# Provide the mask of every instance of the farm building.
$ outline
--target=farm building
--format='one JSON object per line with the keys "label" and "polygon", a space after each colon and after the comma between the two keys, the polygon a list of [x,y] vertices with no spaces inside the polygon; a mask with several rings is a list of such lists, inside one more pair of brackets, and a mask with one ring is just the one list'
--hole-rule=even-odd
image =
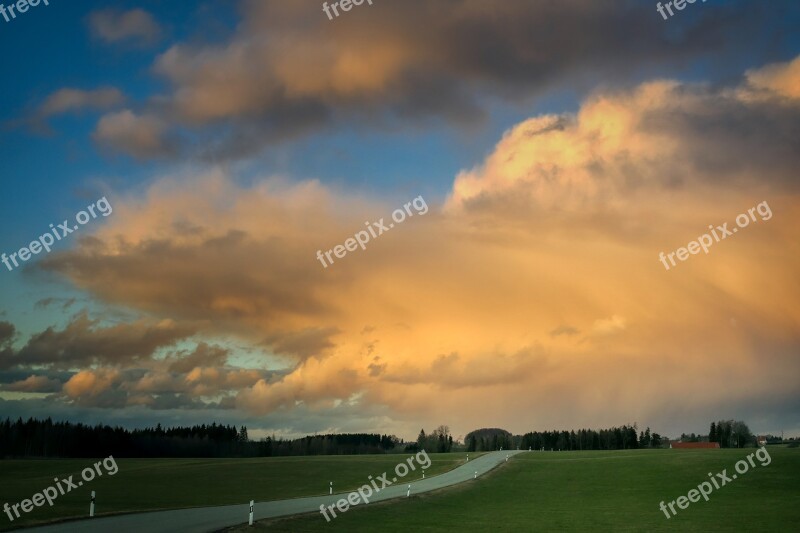
{"label": "farm building", "polygon": [[716,449],[720,448],[719,443],[715,442],[670,442],[670,448],[685,449]]}

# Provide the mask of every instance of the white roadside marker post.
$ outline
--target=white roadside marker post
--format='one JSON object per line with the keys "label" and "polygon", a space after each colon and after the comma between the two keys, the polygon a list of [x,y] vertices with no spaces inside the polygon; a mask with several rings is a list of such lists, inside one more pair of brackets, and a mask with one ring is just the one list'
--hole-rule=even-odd
{"label": "white roadside marker post", "polygon": [[475,471],[474,474],[474,479],[478,478],[477,477],[477,471]]}
{"label": "white roadside marker post", "polygon": [[505,462],[507,462],[509,457],[509,454],[507,454],[505,460]]}
{"label": "white roadside marker post", "polygon": [[467,463],[469,460],[469,454],[467,454],[466,459]]}
{"label": "white roadside marker post", "polygon": [[407,493],[407,497],[411,497],[410,496],[411,485],[409,483]]}
{"label": "white roadside marker post", "polygon": [[425,478],[425,472],[423,468],[422,472],[422,476],[424,480]]}
{"label": "white roadside marker post", "polygon": [[94,517],[95,507],[95,497],[96,495],[95,491],[91,491],[90,510],[90,517]]}
{"label": "white roadside marker post", "polygon": [[249,522],[247,523],[251,526],[253,525],[254,513],[254,500],[251,500],[250,503],[249,518]]}
{"label": "white roadside marker post", "polygon": [[332,480],[330,483],[330,490],[329,494],[332,495],[333,491],[332,490]]}

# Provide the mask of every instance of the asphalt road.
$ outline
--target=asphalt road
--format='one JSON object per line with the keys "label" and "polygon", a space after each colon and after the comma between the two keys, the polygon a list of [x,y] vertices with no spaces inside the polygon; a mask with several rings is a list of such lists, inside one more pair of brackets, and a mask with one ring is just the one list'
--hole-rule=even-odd
{"label": "asphalt road", "polygon": [[[245,504],[128,514],[82,520],[25,529],[26,532],[49,533],[83,532],[114,533],[140,532],[159,533],[185,532],[190,533],[211,532],[248,522],[249,502]],[[411,483],[411,494],[418,494],[468,481],[487,472],[505,461],[507,454],[511,456],[522,452],[513,450],[487,453],[448,472]],[[255,503],[253,517],[257,520],[310,512],[319,512],[321,505],[333,505],[341,498],[347,498],[348,493],[340,493],[332,495],[298,498]],[[406,496],[409,484],[399,480],[369,497],[370,502],[382,501]],[[394,473],[388,472],[387,480],[391,481]],[[382,473],[374,473],[375,478]],[[325,518],[320,514],[320,521]]]}

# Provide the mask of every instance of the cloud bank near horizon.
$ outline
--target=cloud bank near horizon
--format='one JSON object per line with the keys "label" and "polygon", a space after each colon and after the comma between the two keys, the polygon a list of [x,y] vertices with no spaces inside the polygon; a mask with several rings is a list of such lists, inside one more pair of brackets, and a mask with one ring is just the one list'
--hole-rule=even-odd
{"label": "cloud bank near horizon", "polygon": [[[268,175],[251,186],[242,186],[225,170],[160,178],[143,195],[114,198],[115,215],[71,251],[49,255],[38,267],[59,275],[103,304],[140,313],[138,320],[111,324],[79,313],[65,326],[18,340],[13,323],[0,323],[0,365],[6,391],[44,394],[47,402],[84,408],[229,409],[268,421],[313,412],[321,428],[353,427],[353,418],[371,429],[414,435],[423,420],[426,427],[444,422],[464,433],[477,427],[503,425],[520,430],[672,421],[689,410],[701,421],[725,418],[733,407],[761,424],[785,423],[795,415],[800,389],[797,226],[800,221],[796,174],[800,157],[800,62],[800,58],[747,71],[739,84],[723,87],[656,79],[625,89],[599,90],[587,96],[576,113],[535,116],[509,129],[481,164],[458,173],[447,200],[324,270],[314,256],[400,206],[335,190],[313,180],[293,181]],[[667,272],[658,261],[658,252],[673,250],[766,199],[774,215]],[[269,356],[247,366],[214,340],[228,337]]]}

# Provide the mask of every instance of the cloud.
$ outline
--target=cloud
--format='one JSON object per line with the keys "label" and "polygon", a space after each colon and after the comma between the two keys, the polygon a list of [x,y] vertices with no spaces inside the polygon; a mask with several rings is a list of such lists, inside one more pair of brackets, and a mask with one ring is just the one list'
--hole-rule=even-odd
{"label": "cloud", "polygon": [[5,321],[0,321],[0,347],[4,347],[10,345],[14,339],[16,335],[16,329],[12,323]]}
{"label": "cloud", "polygon": [[94,11],[87,17],[90,30],[94,38],[109,44],[125,43],[133,46],[142,47],[153,45],[159,41],[163,32],[160,26],[150,13],[139,8],[126,11],[115,9],[106,9]]}
{"label": "cloud", "polygon": [[[487,223],[496,223],[497,216],[519,219],[525,213],[532,217],[548,214],[548,219],[563,227],[579,219],[603,218],[602,224],[622,224],[640,214],[629,199],[655,193],[673,194],[696,186],[721,187],[756,187],[767,176],[782,191],[796,189],[795,169],[800,161],[800,107],[796,101],[754,100],[741,91],[713,90],[703,85],[683,85],[673,81],[661,80],[642,84],[631,90],[614,93],[597,93],[588,99],[577,114],[549,115],[529,119],[509,130],[481,166],[459,173],[447,204],[450,212],[465,211]],[[668,205],[657,206],[660,216],[667,216]],[[552,225],[540,223],[536,228],[541,231]],[[759,135],[748,134],[754,128],[758,129]]]}
{"label": "cloud", "polygon": [[754,69],[747,72],[746,75],[748,81],[753,88],[771,93],[789,99],[797,100],[800,99],[800,85],[797,80],[800,79],[800,57],[798,57],[789,62],[772,64],[759,69]]}
{"label": "cloud", "polygon": [[0,359],[0,392],[52,393],[50,400],[103,409],[120,409],[126,406],[141,406],[150,409],[210,409],[214,406],[228,408],[233,406],[232,395],[253,386],[260,380],[279,378],[281,372],[231,366],[227,365],[230,349],[200,341],[191,349],[166,351],[177,344],[191,345],[189,337],[195,334],[195,328],[179,324],[167,319],[156,322],[145,319],[110,325],[91,319],[84,313],[77,314],[62,331],[51,328],[33,335],[21,349],[15,351],[11,345],[16,330],[12,324],[0,322]]}
{"label": "cloud", "polygon": [[236,398],[236,406],[258,413],[270,413],[276,410],[293,408],[302,404],[314,409],[323,409],[336,405],[336,401],[348,398],[359,390],[361,382],[358,372],[341,360],[325,364],[314,357],[305,361],[291,373],[279,380],[271,380],[261,379],[251,386],[239,392]]}
{"label": "cloud", "polygon": [[[340,124],[387,128],[401,118],[410,125],[443,120],[458,128],[481,123],[490,107],[499,101],[523,103],[567,86],[580,93],[601,79],[631,80],[657,65],[665,69],[683,69],[687,63],[713,57],[703,65],[721,69],[744,52],[762,58],[768,49],[784,43],[778,32],[764,33],[762,19],[780,20],[788,4],[721,5],[696,16],[667,24],[648,6],[628,2],[613,8],[587,0],[533,3],[521,0],[509,0],[498,6],[475,0],[387,2],[329,21],[316,5],[248,0],[241,3],[242,21],[226,40],[178,42],[158,56],[152,70],[169,84],[169,92],[152,97],[147,113],[170,117],[170,128],[214,133],[214,143],[207,149],[217,155],[232,158],[250,155],[272,144]],[[735,37],[742,34],[763,34],[763,47],[755,47]]]}
{"label": "cloud", "polygon": [[69,368],[101,363],[122,365],[151,358],[158,349],[169,346],[192,335],[195,331],[192,327],[176,324],[172,321],[166,320],[154,323],[144,320],[107,326],[100,325],[99,321],[90,319],[86,313],[80,313],[74,317],[64,329],[59,331],[51,327],[39,333],[32,335],[24,346],[15,353],[9,349],[0,355],[0,368],[10,368],[17,365],[29,366],[34,365],[53,366],[57,368]]}
{"label": "cloud", "polygon": [[69,112],[81,111],[85,109],[102,110],[117,106],[124,102],[125,97],[119,90],[113,87],[103,87],[93,90],[85,90],[73,88],[63,88],[49,95],[37,110],[36,115],[39,119],[43,119]]}
{"label": "cloud", "polygon": [[202,396],[212,396],[218,394],[222,391],[239,391],[253,386],[264,378],[263,373],[255,370],[235,369],[203,368],[196,367],[185,376],[185,380],[193,397]]}
{"label": "cloud", "polygon": [[66,87],[49,94],[38,107],[20,119],[8,121],[10,127],[26,126],[34,132],[42,134],[52,134],[52,129],[48,123],[48,119],[68,113],[77,114],[89,111],[103,111],[119,106],[125,102],[125,97],[121,91],[114,87],[102,87],[91,90]]}
{"label": "cloud", "polygon": [[140,158],[163,156],[174,152],[174,147],[172,142],[166,134],[167,124],[164,120],[152,114],[136,115],[130,110],[126,109],[121,111],[106,114],[99,121],[92,135],[94,141],[102,146]]}
{"label": "cloud", "polygon": [[103,369],[101,370],[84,370],[77,373],[70,378],[68,382],[64,384],[63,389],[67,396],[74,400],[79,399],[85,396],[96,396],[109,390],[115,381],[119,379],[120,375],[118,371]]}
{"label": "cloud", "polygon": [[[11,370],[0,371],[0,392],[51,393],[50,400],[103,409],[120,409],[126,406],[141,406],[151,409],[209,409],[224,402],[228,407],[232,406],[231,395],[255,385],[260,380],[277,378],[279,372],[225,366],[230,351],[201,341],[191,351],[181,350],[164,357],[154,357],[155,351],[162,351],[192,332],[187,330],[179,334],[174,324],[164,321],[149,329],[144,321],[119,326],[99,327],[84,315],[79,315],[62,333],[51,329],[32,336],[28,343],[15,354],[10,348],[3,352],[3,365]],[[79,366],[89,367],[78,371],[59,370]]]}
{"label": "cloud", "polygon": [[223,366],[230,353],[229,350],[216,346],[211,346],[202,342],[197,345],[192,353],[185,355],[185,352],[179,355],[175,355],[167,360],[171,361],[168,369],[173,372],[183,373],[187,373],[198,367],[212,367]]}
{"label": "cloud", "polygon": [[[335,332],[326,322],[336,316],[339,306],[324,296],[331,288],[313,252],[363,225],[364,216],[373,216],[362,201],[336,198],[316,181],[291,185],[272,179],[251,190],[232,188],[226,177],[217,172],[191,178],[193,185],[188,188],[179,182],[162,181],[148,193],[150,199],[141,205],[115,209],[115,220],[126,220],[125,225],[117,225],[109,218],[107,232],[95,233],[76,254],[50,255],[41,268],[63,272],[87,288],[101,289],[112,303],[149,307],[157,314],[172,306],[175,319],[204,320],[214,317],[210,330],[250,331],[254,344],[266,340],[281,351],[303,356],[329,345],[327,338]],[[120,284],[115,281],[122,270],[126,270],[135,282]],[[331,220],[332,212],[348,212],[344,220]],[[270,265],[263,269],[244,269],[246,265]],[[148,273],[158,265],[159,275]]]}
{"label": "cloud", "polygon": [[627,323],[624,317],[614,315],[607,319],[595,320],[592,330],[593,333],[601,335],[609,335],[626,329]]}
{"label": "cloud", "polygon": [[551,337],[555,337],[565,335],[569,337],[579,334],[581,331],[571,326],[565,325],[560,325],[549,333]]}
{"label": "cloud", "polygon": [[545,359],[542,353],[537,354],[535,349],[526,347],[515,354],[509,355],[500,353],[486,354],[478,354],[467,359],[456,353],[440,355],[433,359],[428,368],[420,368],[415,365],[406,363],[398,369],[389,368],[383,376],[384,381],[410,385],[427,384],[449,391],[465,388],[492,388],[499,385],[509,385],[524,381],[533,372],[541,372],[545,367]]}
{"label": "cloud", "polygon": [[373,363],[368,366],[370,377],[377,377],[384,373],[386,369],[387,365],[385,364],[377,364]]}
{"label": "cloud", "polygon": [[[233,336],[249,347],[266,341],[274,351],[297,356],[297,366],[258,370],[225,367],[186,364],[172,372],[173,358],[152,362],[139,374],[84,376],[85,388],[111,406],[124,391],[126,400],[152,406],[158,391],[170,391],[187,402],[216,395],[242,412],[271,416],[329,413],[346,404],[350,416],[383,417],[386,425],[432,424],[445,418],[461,432],[487,425],[506,425],[514,431],[531,429],[523,419],[542,427],[600,426],[650,420],[665,412],[663,399],[651,390],[698,390],[692,399],[672,401],[668,409],[701,411],[711,420],[730,405],[773,405],[777,398],[796,400],[800,387],[798,281],[800,257],[794,244],[800,217],[796,173],[800,163],[798,100],[771,78],[759,88],[748,77],[726,87],[655,79],[627,89],[603,89],[588,96],[576,112],[535,116],[510,128],[481,163],[458,174],[446,202],[410,219],[328,269],[322,269],[314,254],[397,207],[328,188],[315,181],[289,181],[262,175],[246,186],[222,170],[160,178],[142,196],[115,203],[115,215],[72,250],[51,253],[36,267],[62,275],[99,300],[180,324],[203,324],[203,335]],[[775,215],[667,272],[657,259],[660,250],[672,250],[766,199]],[[767,89],[781,97],[754,97]],[[579,331],[591,342],[573,342]],[[131,330],[152,329],[148,322]]]}
{"label": "cloud", "polygon": [[328,328],[307,328],[303,330],[295,332],[276,332],[267,337],[264,341],[265,345],[270,347],[274,353],[282,355],[287,355],[301,359],[305,359],[312,356],[322,356],[326,350],[336,345],[329,338],[341,332],[333,326]]}
{"label": "cloud", "polygon": [[23,380],[7,384],[0,384],[0,390],[16,392],[43,393],[51,393],[61,391],[63,382],[40,375],[31,375]]}
{"label": "cloud", "polygon": [[34,307],[43,309],[56,304],[61,304],[61,310],[65,311],[77,301],[75,298],[61,298],[50,297],[41,299],[34,303]]}

